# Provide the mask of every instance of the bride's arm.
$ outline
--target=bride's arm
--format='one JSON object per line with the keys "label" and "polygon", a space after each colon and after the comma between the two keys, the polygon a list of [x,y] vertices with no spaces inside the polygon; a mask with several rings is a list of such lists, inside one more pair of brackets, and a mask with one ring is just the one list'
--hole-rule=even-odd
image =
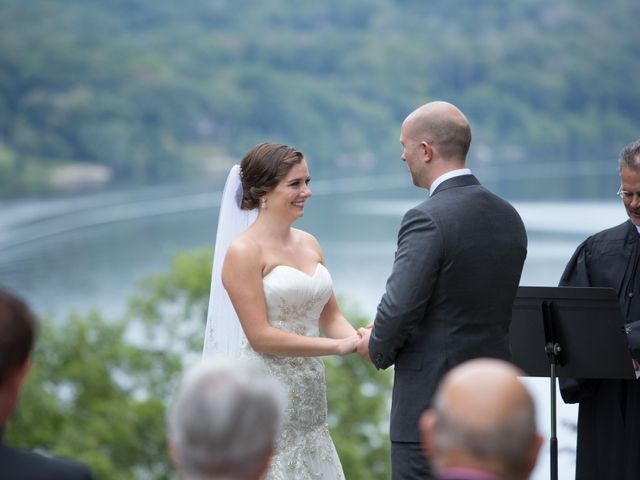
{"label": "bride's arm", "polygon": [[222,274],[223,284],[228,293],[246,336],[252,348],[257,352],[283,356],[309,356],[342,355],[354,352],[359,338],[356,333],[347,338],[337,338],[307,337],[273,327],[268,322],[262,279],[262,265],[258,248],[249,241],[236,240],[231,245],[225,258]]}
{"label": "bride's arm", "polygon": [[320,317],[320,329],[328,338],[345,338],[357,333],[353,326],[350,324],[342,314],[339,308],[334,294],[332,293],[331,297],[325,306]]}

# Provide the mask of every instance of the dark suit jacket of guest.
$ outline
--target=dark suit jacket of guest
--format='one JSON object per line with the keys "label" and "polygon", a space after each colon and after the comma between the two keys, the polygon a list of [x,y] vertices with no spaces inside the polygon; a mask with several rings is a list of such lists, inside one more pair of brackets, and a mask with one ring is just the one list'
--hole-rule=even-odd
{"label": "dark suit jacket of guest", "polygon": [[90,470],[86,466],[72,461],[49,457],[41,454],[26,451],[10,447],[4,444],[2,440],[2,432],[0,429],[0,479],[5,480],[90,480],[93,478]]}
{"label": "dark suit jacket of guest", "polygon": [[407,212],[401,224],[394,264],[378,309],[369,345],[371,360],[378,369],[394,365],[394,382],[391,414],[390,437],[393,442],[419,442],[418,417],[429,406],[438,382],[449,369],[466,360],[479,357],[511,359],[508,337],[512,308],[526,255],[527,239],[522,219],[511,205],[483,187],[473,175],[463,175],[443,181],[428,199]]}

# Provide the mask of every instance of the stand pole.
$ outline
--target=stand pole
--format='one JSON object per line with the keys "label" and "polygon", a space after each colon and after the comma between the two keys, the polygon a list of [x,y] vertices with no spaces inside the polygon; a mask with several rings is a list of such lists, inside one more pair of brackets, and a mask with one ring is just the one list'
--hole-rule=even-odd
{"label": "stand pole", "polygon": [[544,300],[541,304],[545,335],[545,352],[548,358],[551,368],[550,381],[550,395],[551,425],[550,448],[550,480],[558,480],[558,453],[557,434],[556,427],[557,423],[556,414],[556,368],[560,361],[560,356],[562,349],[557,337],[555,326],[556,318],[555,306],[553,302]]}
{"label": "stand pole", "polygon": [[556,416],[556,364],[551,362],[550,388],[551,396],[551,425],[550,448],[550,480],[558,480],[558,447],[556,427],[557,423]]}

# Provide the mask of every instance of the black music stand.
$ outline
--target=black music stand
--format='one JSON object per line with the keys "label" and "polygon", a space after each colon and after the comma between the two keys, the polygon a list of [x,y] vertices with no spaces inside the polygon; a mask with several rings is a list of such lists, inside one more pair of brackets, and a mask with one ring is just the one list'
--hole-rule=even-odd
{"label": "black music stand", "polygon": [[569,377],[587,379],[636,379],[634,372],[616,292],[607,288],[555,287],[519,287],[513,307],[513,315],[510,330],[510,338],[513,363],[523,370],[527,376],[550,377],[551,405],[551,433],[550,444],[551,480],[558,479],[556,420],[556,377]]}

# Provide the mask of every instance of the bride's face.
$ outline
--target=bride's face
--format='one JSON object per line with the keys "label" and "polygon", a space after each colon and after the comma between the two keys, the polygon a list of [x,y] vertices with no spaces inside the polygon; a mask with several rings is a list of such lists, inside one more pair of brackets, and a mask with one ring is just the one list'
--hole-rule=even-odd
{"label": "bride's face", "polygon": [[308,168],[305,159],[294,165],[287,174],[272,191],[266,194],[267,208],[274,212],[281,212],[285,215],[290,216],[294,219],[300,218],[303,214],[305,201],[310,197],[312,193],[309,187],[310,178]]}

